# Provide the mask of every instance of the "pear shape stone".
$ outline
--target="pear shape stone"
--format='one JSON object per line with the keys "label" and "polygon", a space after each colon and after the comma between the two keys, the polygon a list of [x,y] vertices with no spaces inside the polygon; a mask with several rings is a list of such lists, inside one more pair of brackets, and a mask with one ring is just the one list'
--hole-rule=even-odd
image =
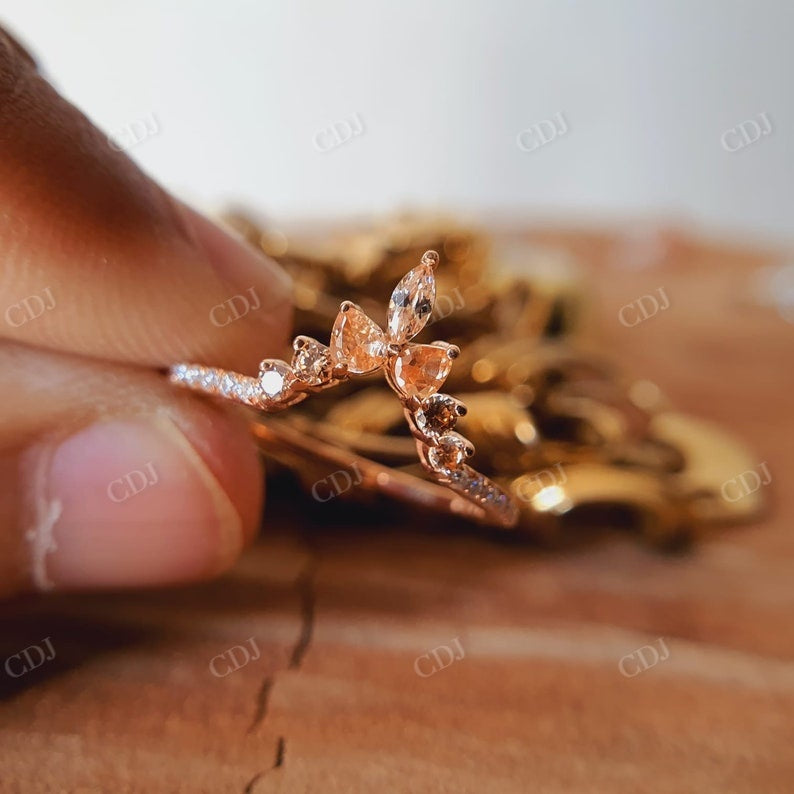
{"label": "pear shape stone", "polygon": [[393,291],[389,302],[387,327],[390,341],[399,344],[411,339],[424,328],[434,307],[436,291],[433,267],[425,261],[413,269],[402,278]]}
{"label": "pear shape stone", "polygon": [[449,374],[452,364],[449,352],[446,348],[434,345],[416,344],[407,344],[395,355],[390,360],[390,373],[392,382],[401,394],[408,398],[415,397],[423,399],[438,391]]}
{"label": "pear shape stone", "polygon": [[332,328],[330,347],[335,362],[346,365],[349,372],[355,374],[364,374],[374,371],[385,363],[387,347],[385,334],[379,326],[367,316],[361,308],[352,302],[344,302]]}

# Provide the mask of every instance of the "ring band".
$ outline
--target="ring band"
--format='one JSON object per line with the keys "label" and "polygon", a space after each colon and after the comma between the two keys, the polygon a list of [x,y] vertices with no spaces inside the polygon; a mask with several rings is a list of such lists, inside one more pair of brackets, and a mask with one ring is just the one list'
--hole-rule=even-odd
{"label": "ring band", "polygon": [[415,439],[420,463],[434,480],[469,501],[465,510],[454,499],[448,506],[450,510],[490,524],[511,527],[518,521],[518,511],[510,496],[495,483],[465,463],[475,452],[472,443],[454,430],[456,420],[467,412],[465,406],[453,397],[439,392],[460,350],[455,346],[439,340],[430,344],[418,344],[410,341],[424,328],[434,308],[436,288],[434,272],[440,260],[436,251],[426,251],[419,264],[401,279],[392,293],[388,309],[387,331],[382,330],[356,303],[344,301],[334,323],[328,347],[308,336],[297,336],[293,343],[294,355],[290,364],[278,359],[267,359],[261,362],[258,378],[220,369],[182,362],[170,368],[169,379],[176,385],[230,400],[270,413],[283,410],[303,400],[311,393],[330,388],[352,377],[366,375],[382,369],[389,384],[401,400],[409,427]]}

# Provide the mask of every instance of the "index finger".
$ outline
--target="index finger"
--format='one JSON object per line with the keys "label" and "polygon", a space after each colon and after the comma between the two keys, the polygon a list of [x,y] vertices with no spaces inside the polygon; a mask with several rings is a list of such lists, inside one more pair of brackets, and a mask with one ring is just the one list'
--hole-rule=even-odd
{"label": "index finger", "polygon": [[32,61],[0,29],[0,305],[0,336],[56,350],[163,368],[178,360],[194,360],[246,371],[253,371],[261,357],[282,351],[291,327],[290,280],[278,265],[170,197],[39,75]]}

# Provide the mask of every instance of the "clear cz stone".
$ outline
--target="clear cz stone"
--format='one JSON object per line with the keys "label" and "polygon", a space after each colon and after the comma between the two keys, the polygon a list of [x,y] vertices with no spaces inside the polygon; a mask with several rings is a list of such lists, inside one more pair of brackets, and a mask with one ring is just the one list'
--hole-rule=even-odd
{"label": "clear cz stone", "polygon": [[309,337],[297,337],[294,344],[295,351],[292,361],[292,369],[298,378],[309,385],[319,385],[330,380],[333,368],[333,364],[330,348]]}
{"label": "clear cz stone", "polygon": [[220,384],[220,390],[223,395],[228,397],[233,393],[235,389],[236,383],[235,379],[229,374],[225,374],[222,378]]}
{"label": "clear cz stone", "polygon": [[468,491],[470,495],[476,498],[482,498],[485,494],[487,490],[487,485],[484,477],[480,475],[475,475],[469,484]]}
{"label": "clear cz stone", "polygon": [[394,383],[400,392],[407,397],[427,398],[439,390],[450,372],[452,362],[446,348],[433,345],[415,344],[407,344],[390,361],[391,376]]}
{"label": "clear cz stone", "polygon": [[428,263],[422,263],[404,276],[394,289],[389,302],[387,328],[391,342],[402,343],[412,338],[422,330],[427,322],[434,307],[436,289],[433,268]]}
{"label": "clear cz stone", "polygon": [[362,309],[355,304],[346,301],[342,306],[334,324],[331,335],[331,351],[334,362],[347,365],[349,373],[362,374],[372,372],[384,364],[386,356],[386,337],[381,328],[364,313]]}
{"label": "clear cz stone", "polygon": [[289,366],[284,361],[278,360],[266,360],[261,363],[259,379],[262,391],[267,398],[273,400],[281,398],[289,388],[293,377],[293,374]]}
{"label": "clear cz stone", "polygon": [[415,415],[416,424],[423,433],[437,433],[454,427],[458,417],[457,406],[457,401],[448,395],[442,394],[433,394],[424,400],[420,408]]}
{"label": "clear cz stone", "polygon": [[465,488],[468,482],[469,476],[467,472],[464,468],[457,468],[444,472],[453,485],[460,488]]}
{"label": "clear cz stone", "polygon": [[244,378],[234,379],[234,383],[226,396],[232,397],[246,404],[253,405],[258,405],[262,390],[260,379]]}

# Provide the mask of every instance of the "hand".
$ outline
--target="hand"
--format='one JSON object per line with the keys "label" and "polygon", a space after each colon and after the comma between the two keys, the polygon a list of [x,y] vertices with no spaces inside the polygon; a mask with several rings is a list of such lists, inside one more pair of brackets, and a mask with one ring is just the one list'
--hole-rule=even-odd
{"label": "hand", "polygon": [[[229,567],[256,532],[261,511],[263,478],[256,451],[239,419],[199,398],[174,390],[159,371],[177,361],[198,361],[252,373],[260,359],[281,352],[291,330],[290,283],[283,270],[165,193],[40,76],[31,58],[0,29],[0,503],[0,596],[28,589],[148,586],[212,577]],[[238,294],[247,294],[253,309],[236,321],[216,306]]]}

